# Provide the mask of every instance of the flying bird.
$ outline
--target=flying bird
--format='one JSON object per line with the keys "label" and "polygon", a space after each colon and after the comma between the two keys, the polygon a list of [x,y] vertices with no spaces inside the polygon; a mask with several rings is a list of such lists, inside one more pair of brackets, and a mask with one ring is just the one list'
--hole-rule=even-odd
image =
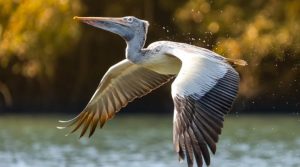
{"label": "flying bird", "polygon": [[116,34],[122,37],[126,42],[126,58],[118,63],[109,68],[88,104],[78,116],[68,121],[59,121],[68,124],[63,128],[73,126],[72,133],[81,128],[80,138],[88,131],[89,137],[94,133],[97,126],[102,127],[108,120],[113,118],[118,111],[136,98],[141,97],[147,94],[175,78],[171,88],[171,92],[174,104],[173,131],[173,144],[181,162],[186,159],[189,167],[192,167],[195,161],[198,167],[202,167],[204,161],[208,166],[210,163],[210,154],[216,152],[216,147],[223,124],[225,114],[229,112],[234,100],[237,95],[239,82],[239,75],[231,65],[239,65],[244,66],[248,64],[243,60],[225,58],[212,51],[199,47],[183,43],[168,41],[162,41],[154,42],[144,49],[149,22],[130,16],[118,18],[104,17],[73,17],[75,19],[93,26]]}

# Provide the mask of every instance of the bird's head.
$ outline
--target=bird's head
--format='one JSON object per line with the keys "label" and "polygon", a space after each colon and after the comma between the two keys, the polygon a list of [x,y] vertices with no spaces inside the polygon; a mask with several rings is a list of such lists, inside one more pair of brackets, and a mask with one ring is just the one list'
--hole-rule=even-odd
{"label": "bird's head", "polygon": [[147,21],[143,20],[137,18],[132,16],[120,17],[121,18],[113,17],[79,17],[75,16],[74,19],[78,20],[101,29],[114,33],[119,35],[127,41],[129,41],[138,35],[144,35],[147,33],[148,25],[149,25]]}

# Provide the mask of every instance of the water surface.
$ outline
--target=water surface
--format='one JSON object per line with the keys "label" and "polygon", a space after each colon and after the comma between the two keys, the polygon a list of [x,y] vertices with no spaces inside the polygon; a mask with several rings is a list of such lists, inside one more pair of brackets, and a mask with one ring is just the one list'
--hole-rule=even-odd
{"label": "water surface", "polygon": [[[174,152],[172,144],[172,115],[136,115],[118,116],[107,124],[102,130],[97,130],[95,135],[90,139],[86,138],[78,139],[79,133],[71,135],[66,137],[67,130],[59,130],[55,128],[60,124],[56,120],[70,118],[70,116],[0,116],[0,167],[142,167],[182,167],[187,166],[185,162],[180,164],[177,160],[177,156]],[[255,166],[264,167],[280,167],[284,166],[291,167],[300,167],[300,116],[248,116],[246,115],[237,117],[233,116],[226,117],[223,133],[218,144],[216,156],[212,156],[212,163],[211,167],[229,167],[236,166],[251,167]]]}

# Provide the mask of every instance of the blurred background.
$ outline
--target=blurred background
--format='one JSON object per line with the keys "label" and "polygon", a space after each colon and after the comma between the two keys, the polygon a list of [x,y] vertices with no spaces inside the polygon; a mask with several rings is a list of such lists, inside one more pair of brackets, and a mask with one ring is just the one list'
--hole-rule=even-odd
{"label": "blurred background", "polygon": [[[272,132],[269,137],[265,137],[267,144],[261,147],[265,150],[272,149],[277,150],[282,159],[291,158],[288,165],[282,160],[282,165],[288,166],[299,165],[300,154],[298,149],[300,145],[299,127],[300,123],[300,21],[300,0],[283,1],[273,0],[257,0],[249,1],[227,0],[214,1],[210,0],[141,0],[103,0],[99,1],[87,0],[0,0],[0,117],[0,124],[11,127],[10,131],[1,130],[0,137],[5,138],[5,134],[16,133],[6,138],[8,140],[22,134],[31,136],[34,132],[43,133],[43,129],[31,132],[33,125],[27,123],[38,120],[30,116],[54,114],[66,114],[75,115],[83,109],[97,87],[101,78],[109,67],[125,57],[125,42],[118,36],[75,21],[72,16],[101,16],[118,17],[132,15],[150,22],[148,37],[146,45],[159,40],[169,40],[187,43],[210,49],[226,57],[244,59],[250,65],[237,69],[241,76],[239,95],[234,105],[228,125],[233,130],[223,132],[225,136],[235,136],[236,140],[227,140],[233,143],[243,141],[257,129],[265,126],[265,131],[258,132],[261,136],[253,134],[253,146],[241,143],[234,155],[238,155],[253,148],[259,138]],[[173,105],[170,93],[170,83],[141,99],[137,99],[121,112],[120,115],[130,113],[159,114],[164,113],[168,115],[167,120],[160,120],[168,133],[167,147],[172,151],[171,140],[171,116],[173,112]],[[248,166],[253,166],[256,162],[263,167],[265,162],[258,157],[268,158],[273,156],[270,152],[259,156],[254,150]],[[0,160],[11,156],[12,148],[0,144]],[[58,117],[49,119],[43,118],[46,123],[45,128],[54,128]],[[126,115],[120,118],[120,124],[114,121],[115,126],[126,126],[131,123]],[[275,142],[270,147],[268,139],[275,139],[287,142],[283,148]],[[72,152],[72,147],[64,149],[56,146],[53,150],[61,149],[61,154]],[[86,141],[77,141],[72,137],[74,145],[86,146]],[[45,145],[41,144],[37,146],[24,149],[32,149],[31,152],[38,151]],[[15,120],[19,121],[26,130],[19,133],[20,127],[15,125]],[[238,161],[231,161],[219,154],[219,159],[239,165]],[[57,135],[57,130],[52,130],[50,135],[63,137],[63,132]],[[267,114],[263,116],[253,116],[245,118],[244,114],[254,114]],[[264,165],[268,166],[281,163],[278,159]],[[153,130],[151,122],[156,119],[145,120],[150,124],[146,127]],[[238,132],[237,126],[243,127],[248,131]],[[289,125],[285,128],[279,126],[281,121]],[[134,115],[129,119],[138,120],[142,117]],[[19,161],[15,156],[8,164]],[[228,150],[233,148],[226,148],[226,142],[220,145]],[[231,124],[232,120],[239,122],[235,125]],[[239,162],[246,162],[243,156]],[[157,138],[149,138],[149,143]],[[26,161],[22,164],[35,164]],[[23,116],[11,116],[19,113]],[[162,132],[153,132],[153,134],[162,134]],[[172,152],[171,157],[177,160]],[[107,129],[115,129],[109,125]],[[69,142],[59,142],[64,145]],[[106,162],[106,167],[112,162]],[[67,156],[67,160],[73,159]],[[128,123],[123,125],[122,121]],[[284,117],[282,121],[279,117]]]}
{"label": "blurred background", "polygon": [[[0,113],[53,112],[63,113],[68,112],[76,113],[80,111],[91,97],[103,75],[110,66],[123,59],[125,55],[125,43],[120,37],[84,24],[80,24],[71,18],[76,15],[85,16],[113,16],[117,17],[131,15],[150,21],[150,25],[147,44],[160,40],[170,40],[188,43],[213,50],[226,57],[247,59],[249,66],[237,70],[241,73],[241,84],[238,98],[235,107],[237,112],[245,112],[274,113],[278,112],[291,113],[300,111],[300,21],[300,2],[296,0],[284,1],[269,0],[267,1],[257,0],[249,2],[231,1],[225,0],[216,2],[205,0],[179,0],[175,2],[170,0],[158,1],[147,0],[143,1],[131,0],[124,1],[58,0],[49,0],[38,2],[34,0],[0,0]],[[168,85],[150,95],[144,99],[130,104],[131,110],[136,110],[135,108],[160,112],[168,112],[173,107],[170,95],[170,86]]]}

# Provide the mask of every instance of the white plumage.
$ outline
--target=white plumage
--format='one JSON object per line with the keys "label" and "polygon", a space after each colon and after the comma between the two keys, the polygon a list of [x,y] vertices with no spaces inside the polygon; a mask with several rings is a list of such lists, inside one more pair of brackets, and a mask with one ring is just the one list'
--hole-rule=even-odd
{"label": "white plumage", "polygon": [[228,59],[206,49],[182,43],[167,41],[161,41],[153,43],[146,48],[143,48],[145,43],[148,26],[148,22],[131,16],[121,18],[81,17],[74,18],[91,25],[117,34],[124,38],[127,44],[126,53],[126,59],[113,66],[107,71],[87,106],[78,116],[69,121],[60,121],[69,123],[66,127],[74,125],[73,132],[82,127],[81,136],[83,136],[89,128],[89,137],[93,134],[97,126],[102,127],[106,121],[112,118],[121,108],[126,106],[128,102],[133,101],[135,98],[143,96],[174,78],[176,78],[172,85],[172,97],[175,105],[174,112],[173,140],[175,149],[179,156],[180,160],[187,159],[189,167],[193,166],[194,158],[199,167],[203,166],[203,159],[208,166],[210,162],[209,148],[213,154],[216,150],[216,144],[223,125],[224,116],[230,109],[237,94],[239,79],[238,73],[228,64],[231,63],[237,65],[246,65],[246,61]]}

